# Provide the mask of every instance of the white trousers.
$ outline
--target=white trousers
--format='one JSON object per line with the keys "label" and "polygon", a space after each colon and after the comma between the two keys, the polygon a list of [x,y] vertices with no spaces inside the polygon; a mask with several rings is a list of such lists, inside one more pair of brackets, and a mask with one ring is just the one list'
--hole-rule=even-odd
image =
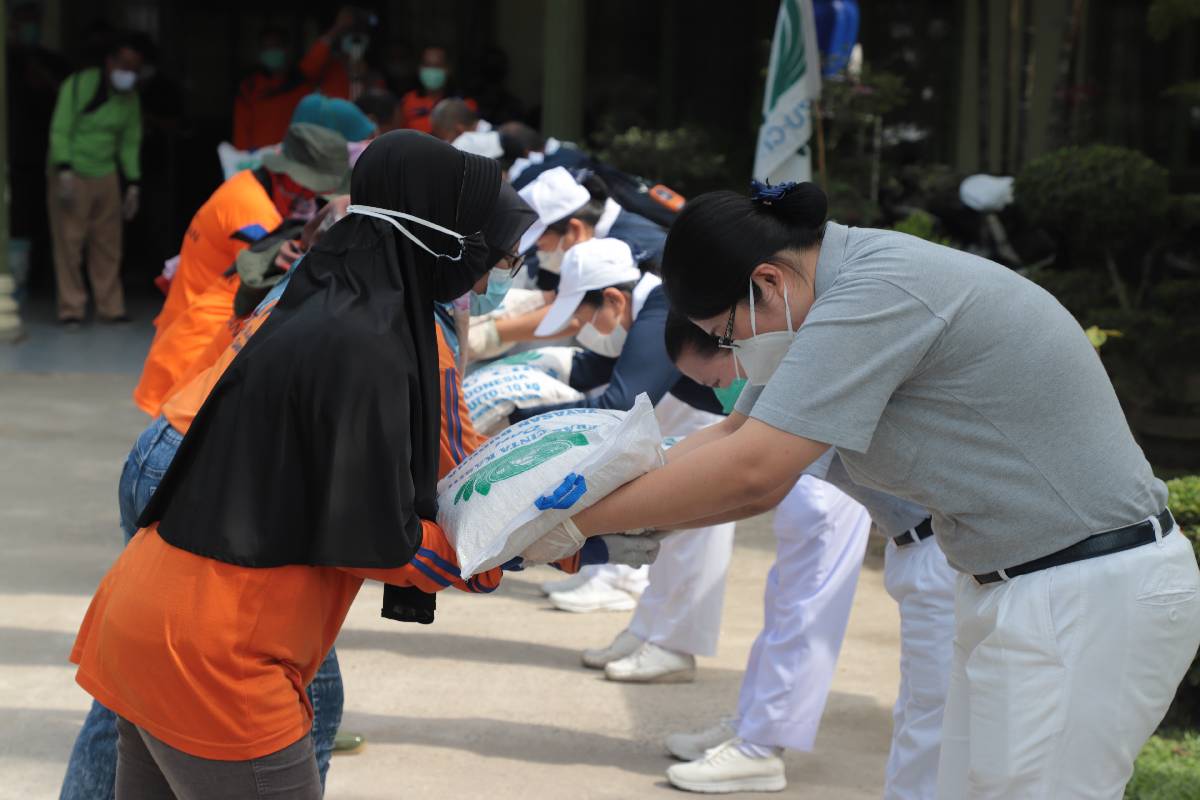
{"label": "white trousers", "polygon": [[754,744],[807,751],[812,750],[846,628],[870,529],[870,519],[864,508],[832,485],[804,475],[775,511],[774,530],[777,540],[777,558],[768,575],[764,595],[765,625],[752,647],[740,693],[738,736]]}
{"label": "white trousers", "polygon": [[[729,523],[710,527],[682,531],[663,540],[659,555],[648,571],[648,581],[628,630],[641,639],[671,650],[701,656],[716,655],[725,590],[725,580],[732,552],[735,523]],[[722,420],[721,416],[694,409],[668,393],[654,408],[663,436],[685,436]]]}
{"label": "white trousers", "polygon": [[953,655],[955,587],[958,573],[950,566],[935,539],[930,537],[901,547],[889,541],[886,548],[884,576],[886,590],[899,606],[901,633],[900,687],[893,711],[893,734],[886,772],[884,800],[933,800],[936,794],[943,716]]}
{"label": "white trousers", "polygon": [[982,587],[966,574],[957,579],[955,652],[945,715],[937,797],[947,800],[970,798],[1054,798],[1058,800],[1116,800],[1122,797],[1135,757],[1161,720],[1200,643],[1200,576],[1191,544],[1176,529],[1154,543],[1118,553],[1048,569]]}

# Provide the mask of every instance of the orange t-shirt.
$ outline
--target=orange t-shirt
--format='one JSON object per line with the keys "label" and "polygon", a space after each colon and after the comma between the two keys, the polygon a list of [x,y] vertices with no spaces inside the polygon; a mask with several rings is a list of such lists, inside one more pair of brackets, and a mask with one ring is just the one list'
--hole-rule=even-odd
{"label": "orange t-shirt", "polygon": [[187,309],[195,299],[234,264],[238,252],[268,234],[280,225],[282,219],[270,195],[251,170],[244,170],[225,181],[194,215],[182,243],[179,265],[171,282],[166,301],[155,322],[159,334],[168,329],[173,320]]}
{"label": "orange t-shirt", "polygon": [[132,396],[136,405],[152,417],[160,413],[162,404],[185,373],[190,373],[194,363],[217,338],[218,346],[231,342],[230,325],[236,324],[233,314],[234,301],[240,282],[237,276],[219,277],[190,304],[166,329],[161,329],[153,340],[140,377]]}
{"label": "orange t-shirt", "polygon": [[[391,570],[299,566],[253,569],[206,558],[172,546],[159,537],[156,524],[138,533],[101,583],[82,624],[70,659],[79,665],[76,681],[102,704],[177,749],[199,757],[221,760],[249,760],[277,751],[307,735],[313,714],[304,691],[335,639],[364,578],[435,592],[450,586],[472,593],[491,593],[499,584],[502,573],[497,568],[462,581],[454,552],[436,523],[423,522],[423,543],[412,563]],[[439,479],[483,441],[469,423],[452,353],[439,327],[437,331],[443,397]],[[240,350],[271,313],[274,303],[256,310],[214,363],[165,402],[162,412],[176,429],[185,434],[207,395]]]}
{"label": "orange t-shirt", "polygon": [[361,569],[294,565],[253,569],[199,556],[164,542],[155,525],[138,532],[100,583],[82,624],[71,655],[79,685],[106,707],[176,749],[201,758],[234,761],[257,759],[293,744],[309,733],[313,712],[304,690],[332,645],[365,578],[435,592],[450,585],[467,592],[491,591],[500,583],[501,571],[495,568],[464,582],[459,576],[454,552],[436,523],[424,521],[422,546],[410,564],[390,569]]}

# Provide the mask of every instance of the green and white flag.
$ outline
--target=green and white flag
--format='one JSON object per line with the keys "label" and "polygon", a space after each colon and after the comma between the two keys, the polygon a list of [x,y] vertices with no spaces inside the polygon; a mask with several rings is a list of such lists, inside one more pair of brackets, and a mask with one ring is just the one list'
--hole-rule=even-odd
{"label": "green and white flag", "polygon": [[752,177],[775,184],[785,181],[808,181],[811,177],[810,141],[813,135],[814,102],[820,97],[821,78],[815,22],[811,0],[781,0],[774,36],[763,107],[763,122],[760,128]]}

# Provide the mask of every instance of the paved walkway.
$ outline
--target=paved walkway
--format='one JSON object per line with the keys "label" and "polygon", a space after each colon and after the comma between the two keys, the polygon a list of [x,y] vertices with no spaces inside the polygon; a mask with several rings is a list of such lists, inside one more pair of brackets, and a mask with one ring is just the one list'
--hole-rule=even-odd
{"label": "paved walkway", "polygon": [[[662,737],[670,731],[701,726],[733,708],[745,656],[761,622],[761,587],[774,551],[768,523],[762,518],[740,525],[730,578],[719,658],[702,660],[697,683],[681,686],[631,686],[609,683],[578,665],[579,649],[607,642],[626,624],[626,614],[570,615],[550,610],[535,588],[549,570],[509,576],[500,591],[486,598],[445,592],[439,600],[439,621],[431,627],[404,626],[379,619],[380,586],[365,586],[337,643],[346,684],[345,729],[365,733],[370,743],[361,754],[335,757],[327,789],[330,798],[460,797],[515,798],[628,798],[681,796],[665,783]],[[100,328],[62,335],[49,327],[33,327],[36,359],[0,350],[0,693],[0,776],[0,797],[54,798],[65,761],[89,699],[75,684],[66,657],[91,592],[120,547],[115,492],[123,457],[146,420],[128,401],[140,353],[133,344],[149,340],[145,323],[122,329]],[[879,797],[890,732],[890,708],[898,678],[898,625],[895,607],[883,590],[879,563],[873,557],[864,571],[841,664],[814,754],[787,754],[790,785],[785,797],[834,799]],[[55,338],[91,336],[88,352],[114,354],[86,373],[88,359]],[[37,360],[49,353],[68,353],[67,363]]]}

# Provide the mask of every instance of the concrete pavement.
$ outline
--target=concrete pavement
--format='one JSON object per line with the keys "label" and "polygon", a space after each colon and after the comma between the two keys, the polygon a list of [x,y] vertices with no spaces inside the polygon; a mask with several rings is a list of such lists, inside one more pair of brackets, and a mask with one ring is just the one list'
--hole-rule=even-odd
{"label": "concrete pavement", "polygon": [[[767,518],[740,524],[729,583],[719,657],[701,660],[698,681],[690,686],[634,686],[614,684],[579,666],[579,650],[608,642],[626,623],[628,614],[571,615],[551,610],[537,592],[537,582],[555,575],[546,569],[508,577],[498,593],[484,597],[445,592],[439,600],[439,622],[429,627],[401,625],[378,618],[380,586],[365,586],[337,643],[347,690],[344,729],[366,734],[369,744],[360,754],[334,757],[326,796],[337,798],[476,796],[494,798],[627,798],[680,796],[665,783],[664,734],[702,726],[734,708],[743,663],[761,622],[761,588],[774,551]],[[54,798],[71,744],[90,699],[76,686],[66,657],[91,592],[120,547],[115,491],[121,463],[147,419],[128,401],[134,378],[127,366],[141,360],[136,348],[93,342],[90,347],[119,353],[106,372],[38,374],[3,370],[29,368],[27,357],[0,360],[0,699],[8,723],[0,727],[0,797]],[[898,623],[896,609],[883,590],[880,562],[871,556],[858,591],[851,626],[815,753],[786,755],[790,785],[784,796],[799,798],[878,798],[890,734],[890,707],[898,680]],[[136,328],[113,336],[145,335]],[[48,342],[47,353],[68,346]]]}

